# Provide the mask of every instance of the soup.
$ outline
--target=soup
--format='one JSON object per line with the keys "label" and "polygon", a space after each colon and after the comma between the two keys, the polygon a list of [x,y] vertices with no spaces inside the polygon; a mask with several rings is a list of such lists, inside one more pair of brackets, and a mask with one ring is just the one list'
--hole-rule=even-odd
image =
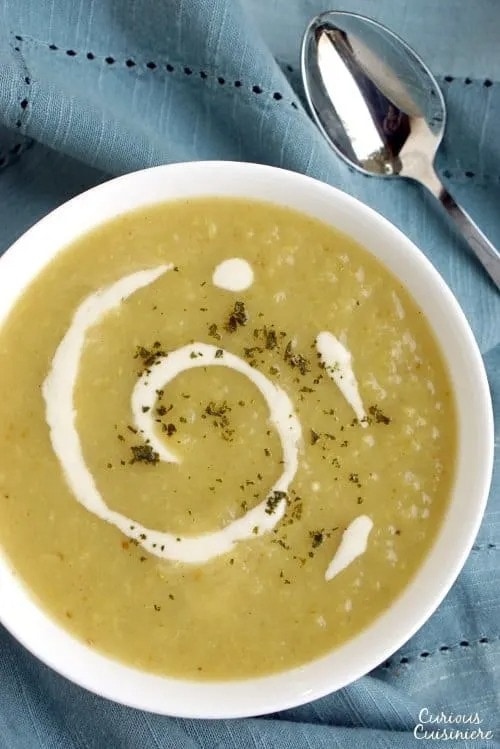
{"label": "soup", "polygon": [[450,496],[456,447],[455,411],[449,378],[428,324],[401,284],[373,257],[348,237],[306,216],[271,204],[221,198],[188,200],[154,206],[104,224],[58,255],[24,292],[0,331],[0,544],[39,604],[66,629],[93,648],[143,670],[190,679],[237,679],[281,671],[319,657],[360,632],[389,606],[412,578],[436,538]]}

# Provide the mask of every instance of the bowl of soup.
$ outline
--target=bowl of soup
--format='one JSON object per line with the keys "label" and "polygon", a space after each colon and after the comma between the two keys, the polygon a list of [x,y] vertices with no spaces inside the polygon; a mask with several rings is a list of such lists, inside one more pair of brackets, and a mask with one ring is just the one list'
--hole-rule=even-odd
{"label": "bowl of soup", "polygon": [[484,512],[492,469],[492,412],[487,382],[479,351],[459,305],[429,261],[400,231],[356,199],[306,176],[264,166],[223,161],[163,166],[120,177],[82,194],[51,213],[20,238],[0,259],[0,550],[0,621],[36,657],[81,686],[121,703],[168,715],[208,718],[264,714],[306,702],[347,685],[382,662],[414,633],[438,606],[466,560]]}

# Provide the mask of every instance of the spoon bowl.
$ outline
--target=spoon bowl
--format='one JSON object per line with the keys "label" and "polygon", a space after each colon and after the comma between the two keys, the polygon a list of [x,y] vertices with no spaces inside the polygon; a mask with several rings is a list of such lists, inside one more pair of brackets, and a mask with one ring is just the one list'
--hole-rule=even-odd
{"label": "spoon bowl", "polygon": [[444,188],[434,169],[434,160],[445,131],[446,119],[446,105],[437,81],[420,57],[398,36],[378,22],[360,15],[341,11],[332,11],[320,15],[311,22],[305,32],[302,48],[302,73],[306,97],[313,117],[321,131],[337,153],[350,165],[363,172],[381,177],[406,177],[417,181],[428,189],[441,203],[468,241],[470,246],[495,283],[500,288],[500,257],[497,251],[468,215],[454,200]]}

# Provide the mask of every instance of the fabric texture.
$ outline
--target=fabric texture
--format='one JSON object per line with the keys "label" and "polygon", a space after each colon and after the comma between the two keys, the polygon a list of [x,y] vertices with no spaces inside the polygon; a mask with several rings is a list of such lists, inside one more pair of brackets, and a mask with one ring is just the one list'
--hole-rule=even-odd
{"label": "fabric texture", "polygon": [[[199,159],[229,159],[262,162],[306,173],[355,195],[393,221],[426,253],[456,294],[475,332],[487,368],[498,422],[500,407],[500,296],[442,212],[415,184],[372,179],[353,172],[334,155],[309,118],[303,105],[298,66],[301,35],[309,18],[326,8],[316,0],[0,0],[0,252],[41,216],[74,195],[115,175],[157,164]],[[426,625],[385,663],[349,687],[306,706],[262,718],[212,722],[181,720],[142,713],[107,701],[78,688],[39,663],[0,627],[0,749],[94,749],[223,747],[273,749],[312,747],[417,747],[413,732],[420,710],[480,715],[482,729],[495,733],[493,741],[447,741],[447,747],[500,747],[500,595],[498,577],[500,553],[500,474],[497,449],[497,467],[486,515],[468,562],[448,596]],[[500,55],[498,51],[500,5],[494,0],[344,0],[343,9],[371,14],[405,37],[420,52],[438,76],[449,108],[449,127],[437,161],[442,178],[493,241],[500,247]]]}

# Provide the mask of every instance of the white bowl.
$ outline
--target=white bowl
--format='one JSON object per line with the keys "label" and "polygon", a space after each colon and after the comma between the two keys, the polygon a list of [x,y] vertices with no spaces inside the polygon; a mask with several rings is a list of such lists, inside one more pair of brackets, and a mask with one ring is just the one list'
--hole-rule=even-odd
{"label": "white bowl", "polygon": [[130,706],[169,715],[202,718],[229,718],[269,713],[308,702],[347,685],[382,662],[414,634],[438,606],[456,578],[473,544],[487,501],[493,461],[493,420],[489,390],[481,357],[467,321],[452,293],[424,255],[398,230],[377,213],[351,197],[327,185],[295,173],[259,165],[224,162],[200,162],[157,167],[120,177],[86,192],[58,208],[23,235],[0,260],[0,325],[27,285],[60,250],[97,225],[130,210],[162,201],[197,196],[236,196],[274,202],[302,211],[347,233],[382,261],[404,284],[424,312],[439,343],[450,372],[458,409],[458,454],[456,478],[450,504],[436,542],[416,576],[396,602],[367,629],[331,653],[300,668],[267,677],[228,682],[199,682],[165,678],[136,670],[97,653],[74,638],[38,607],[5,558],[0,558],[0,618],[5,627],[39,659],[74,682],[98,694]]}

